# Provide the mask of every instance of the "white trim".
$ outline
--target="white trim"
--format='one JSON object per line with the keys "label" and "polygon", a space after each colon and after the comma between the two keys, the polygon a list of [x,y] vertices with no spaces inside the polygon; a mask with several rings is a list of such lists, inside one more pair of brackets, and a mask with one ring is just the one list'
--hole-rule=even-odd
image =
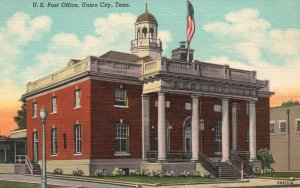
{"label": "white trim", "polygon": [[114,107],[121,108],[129,108],[128,104],[127,106],[115,105],[114,106]]}
{"label": "white trim", "polygon": [[114,156],[118,157],[118,156],[122,157],[120,156],[131,156],[131,154],[130,153],[122,152],[116,152],[115,151]]}
{"label": "white trim", "polygon": [[[59,87],[54,86],[56,88],[52,89],[48,90],[50,91],[44,91],[38,94],[33,94],[34,93],[39,92],[39,89],[31,92],[29,93],[24,94],[26,95],[32,93],[32,95],[33,96],[27,97],[26,96],[26,100],[29,100],[34,98],[34,99],[44,95],[52,92],[61,90],[62,89],[67,88],[71,86],[73,86],[77,84],[91,79],[88,77],[84,78],[76,81],[72,81],[72,82]],[[44,88],[40,88],[43,89],[47,89],[48,87],[52,87],[52,86],[48,86]]]}

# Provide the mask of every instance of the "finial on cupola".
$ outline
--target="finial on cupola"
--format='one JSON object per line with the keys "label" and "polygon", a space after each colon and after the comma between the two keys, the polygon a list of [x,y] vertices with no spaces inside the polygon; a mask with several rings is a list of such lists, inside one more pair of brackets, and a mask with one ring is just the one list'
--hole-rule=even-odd
{"label": "finial on cupola", "polygon": [[148,12],[147,5],[147,3],[145,4],[146,8],[146,12]]}

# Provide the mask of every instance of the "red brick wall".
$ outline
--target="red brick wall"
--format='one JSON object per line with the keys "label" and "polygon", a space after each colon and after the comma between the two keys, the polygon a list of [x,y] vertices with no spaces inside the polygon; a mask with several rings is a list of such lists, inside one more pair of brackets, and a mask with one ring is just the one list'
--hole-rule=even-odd
{"label": "red brick wall", "polygon": [[[41,150],[42,152],[42,129],[41,122],[39,116],[40,110],[43,104],[48,113],[46,124],[46,160],[82,159],[90,158],[90,141],[91,143],[90,134],[90,124],[91,120],[89,111],[91,103],[91,81],[87,80],[52,92],[48,92],[39,96],[35,96],[31,99],[27,99],[26,103],[27,105],[27,140],[28,156],[31,161],[33,159],[32,148],[32,134],[35,128],[39,134],[39,161],[42,157]],[[81,125],[82,131],[82,155],[74,155],[74,126],[78,120]],[[58,156],[51,156],[51,129],[54,125],[57,129],[58,149]],[[77,109],[74,109],[74,90],[76,89],[76,85],[78,89],[81,89],[81,107]],[[56,95],[57,99],[57,113],[51,115],[51,97]],[[38,117],[32,119],[32,103],[34,99],[37,103],[38,107]],[[67,149],[64,149],[63,134],[66,133],[67,137]]]}
{"label": "red brick wall", "polygon": [[259,97],[257,102],[256,105],[256,117],[257,121],[256,123],[257,149],[264,148],[270,148],[270,124],[269,126],[270,120],[270,107],[269,98],[265,97]]}
{"label": "red brick wall", "polygon": [[[141,97],[142,91],[142,85],[137,85],[114,82],[107,82],[103,81],[93,80],[92,83],[92,125],[91,138],[92,152],[91,158],[114,158],[114,134],[115,124],[120,123],[120,119],[123,119],[123,123],[128,124],[129,128],[129,153],[131,154],[128,158],[142,158],[142,112],[142,101]],[[121,84],[123,88],[127,90],[128,100],[128,108],[114,107],[114,93],[116,88],[120,88]]]}

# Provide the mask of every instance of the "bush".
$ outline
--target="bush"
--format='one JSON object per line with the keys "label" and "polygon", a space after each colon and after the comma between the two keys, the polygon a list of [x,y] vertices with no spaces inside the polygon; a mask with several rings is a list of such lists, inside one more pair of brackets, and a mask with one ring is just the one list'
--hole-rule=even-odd
{"label": "bush", "polygon": [[271,151],[269,149],[265,148],[264,149],[260,149],[259,148],[258,153],[257,155],[259,160],[261,160],[262,164],[262,168],[265,169],[272,169],[271,164],[274,163],[273,157]]}
{"label": "bush", "polygon": [[148,170],[143,170],[141,174],[143,176],[151,176],[152,175],[151,171],[147,169]]}
{"label": "bush", "polygon": [[170,170],[166,171],[163,173],[163,176],[168,177],[173,177],[174,176],[174,172]]}
{"label": "bush", "polygon": [[73,175],[78,176],[82,176],[84,174],[83,170],[79,169],[78,167],[76,170],[73,170]]}
{"label": "bush", "polygon": [[132,176],[138,176],[142,175],[141,171],[137,169],[130,169],[129,171],[129,175]]}
{"label": "bush", "polygon": [[193,170],[195,171],[192,172],[192,176],[197,177],[201,177],[201,175],[200,171]]}
{"label": "bush", "polygon": [[108,176],[108,171],[107,173],[106,169],[98,169],[95,171],[95,175],[99,177],[104,177]]}
{"label": "bush", "polygon": [[191,175],[190,174],[189,171],[183,170],[182,172],[181,170],[179,176],[183,177],[187,177]]}
{"label": "bush", "polygon": [[115,168],[112,172],[112,176],[123,176],[127,173],[125,171],[119,168]]}
{"label": "bush", "polygon": [[212,174],[210,172],[206,171],[205,173],[204,171],[203,177],[209,178],[210,177],[211,177]]}
{"label": "bush", "polygon": [[159,170],[155,171],[153,169],[152,174],[152,176],[155,177],[162,177],[163,176],[163,172]]}
{"label": "bush", "polygon": [[53,172],[55,172],[53,173],[59,175],[63,174],[63,170],[60,168],[55,168]]}

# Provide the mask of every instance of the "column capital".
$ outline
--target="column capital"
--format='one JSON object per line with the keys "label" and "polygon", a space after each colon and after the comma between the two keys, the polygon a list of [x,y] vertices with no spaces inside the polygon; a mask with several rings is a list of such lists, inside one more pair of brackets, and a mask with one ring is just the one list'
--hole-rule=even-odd
{"label": "column capital", "polygon": [[225,97],[221,98],[222,101],[229,101],[229,98]]}
{"label": "column capital", "polygon": [[257,100],[253,99],[250,99],[249,102],[249,104],[255,104]]}
{"label": "column capital", "polygon": [[166,92],[161,91],[157,93],[159,94],[158,95],[164,96]]}
{"label": "column capital", "polygon": [[191,98],[196,98],[197,99],[201,96],[197,95],[191,95],[190,94]]}
{"label": "column capital", "polygon": [[233,108],[234,107],[237,107],[237,103],[232,103]]}
{"label": "column capital", "polygon": [[143,97],[141,98],[150,98],[150,96],[145,94],[140,95]]}

